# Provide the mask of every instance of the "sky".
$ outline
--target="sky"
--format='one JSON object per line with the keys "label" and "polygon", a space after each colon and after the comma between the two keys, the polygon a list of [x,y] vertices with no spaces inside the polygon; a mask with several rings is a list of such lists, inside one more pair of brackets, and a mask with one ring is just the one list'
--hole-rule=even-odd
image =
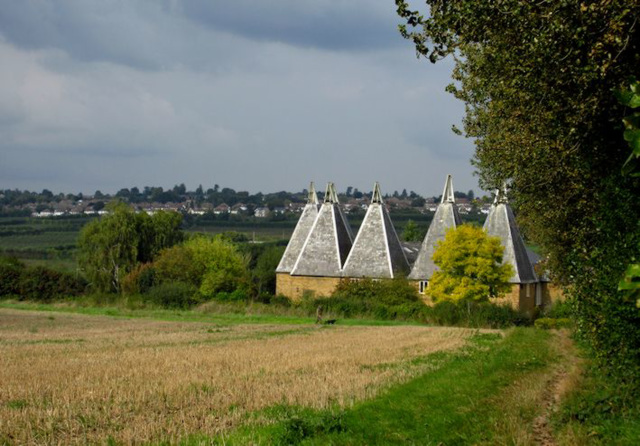
{"label": "sky", "polygon": [[161,186],[167,188],[184,182],[191,191],[201,184],[206,189],[215,185],[253,192],[300,191],[314,180],[320,189],[331,180],[340,192],[351,186],[368,192],[378,180],[384,194],[405,188],[426,196],[441,194],[446,174],[453,174],[455,190],[479,190],[470,161],[474,143],[451,132],[451,125],[460,125],[465,106],[443,90],[450,81],[451,60],[434,64],[416,57],[412,44],[397,33],[399,21],[393,0],[235,0],[231,2],[204,0],[24,0],[2,2],[0,21],[0,188],[92,194],[96,189],[109,194],[125,187]]}

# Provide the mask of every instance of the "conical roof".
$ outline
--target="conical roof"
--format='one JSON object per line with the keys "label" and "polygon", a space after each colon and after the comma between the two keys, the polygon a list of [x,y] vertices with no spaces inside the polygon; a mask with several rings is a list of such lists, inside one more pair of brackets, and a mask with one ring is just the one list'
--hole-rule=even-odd
{"label": "conical roof", "polygon": [[352,232],[340,207],[333,183],[328,183],[324,201],[322,205],[291,273],[293,275],[336,277],[340,277],[342,268],[347,258],[353,242]]}
{"label": "conical roof", "polygon": [[307,202],[295,228],[281,260],[276,270],[277,273],[290,273],[292,270],[298,257],[301,252],[305,242],[318,215],[319,205],[314,183],[311,181],[308,193]]}
{"label": "conical roof", "polygon": [[382,200],[379,184],[375,182],[372,199],[348,257],[343,270],[343,276],[350,277],[394,278],[409,271],[409,265],[388,212]]}
{"label": "conical roof", "polygon": [[408,277],[414,280],[429,280],[433,274],[438,268],[433,261],[432,257],[438,243],[445,238],[446,233],[450,228],[454,228],[461,224],[461,221],[455,201],[452,183],[452,175],[447,175],[441,201],[437,208],[434,216],[424,240],[421,246],[417,259]]}
{"label": "conical roof", "polygon": [[539,281],[516,223],[514,214],[508,203],[506,195],[506,190],[496,190],[496,197],[484,225],[484,229],[489,235],[499,237],[504,248],[504,252],[503,263],[508,263],[512,265],[514,269],[514,274],[509,281],[512,283],[533,283]]}

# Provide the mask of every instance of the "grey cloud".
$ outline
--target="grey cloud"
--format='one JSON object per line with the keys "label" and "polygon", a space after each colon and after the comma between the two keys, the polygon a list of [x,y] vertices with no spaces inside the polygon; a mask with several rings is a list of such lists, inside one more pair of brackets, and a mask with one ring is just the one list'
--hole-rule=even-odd
{"label": "grey cloud", "polygon": [[[131,2],[78,0],[50,1],[52,0],[5,2],[0,10],[0,33],[8,41],[24,49],[60,49],[75,59],[85,62],[110,62],[128,66],[141,70],[164,70],[185,66],[214,71],[230,60],[237,60],[239,45],[233,36],[259,42],[281,42],[289,45],[334,50],[357,50],[381,48],[404,44],[396,31],[392,3],[382,2],[375,4],[363,1],[345,2],[330,1],[304,2],[289,0],[269,3],[243,0],[228,2],[197,0],[180,0],[164,2],[146,1]],[[241,53],[256,51],[253,43],[246,43]]]}
{"label": "grey cloud", "polygon": [[186,16],[207,26],[238,34],[256,40],[268,40],[281,42],[296,46],[314,47],[332,50],[362,50],[383,48],[398,45],[402,43],[396,27],[398,22],[394,14],[395,7],[392,2],[382,1],[376,2],[356,0],[346,2],[322,0],[314,1],[282,0],[274,2],[257,2],[249,0],[238,0],[231,2],[214,2],[205,0],[182,1],[182,6]]}
{"label": "grey cloud", "polygon": [[411,46],[395,34],[396,19],[392,3],[337,2],[279,3],[216,2],[94,2],[84,1],[7,2],[0,11],[0,59],[0,187],[92,192],[97,189],[114,192],[123,187],[154,185],[168,187],[184,181],[188,187],[219,185],[252,191],[301,190],[313,179],[320,185],[331,179],[343,190],[350,185],[369,192],[374,181],[381,181],[385,192],[405,188],[424,194],[439,194],[445,173],[454,173],[456,189],[476,188],[469,161],[472,143],[452,134],[449,127],[461,119],[463,106],[444,91],[451,67],[445,64],[432,65],[415,59]]}

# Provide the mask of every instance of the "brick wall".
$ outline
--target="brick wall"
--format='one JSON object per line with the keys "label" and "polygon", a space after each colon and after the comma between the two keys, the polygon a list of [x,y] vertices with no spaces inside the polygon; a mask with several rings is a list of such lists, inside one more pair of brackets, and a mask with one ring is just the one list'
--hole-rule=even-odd
{"label": "brick wall", "polygon": [[295,301],[300,300],[305,292],[311,292],[315,297],[324,296],[330,296],[340,282],[341,278],[327,277],[299,276],[292,276],[286,273],[277,273],[276,278],[276,294],[281,294]]}

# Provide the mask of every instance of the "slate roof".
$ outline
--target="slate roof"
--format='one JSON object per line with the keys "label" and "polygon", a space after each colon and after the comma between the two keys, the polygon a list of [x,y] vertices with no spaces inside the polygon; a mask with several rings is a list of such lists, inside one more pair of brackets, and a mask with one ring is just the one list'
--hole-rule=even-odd
{"label": "slate roof", "polygon": [[347,258],[353,242],[352,232],[339,204],[338,198],[333,183],[329,183],[325,195],[325,199],[313,224],[298,258],[292,270],[291,275],[334,277],[340,277],[342,268]]}
{"label": "slate roof", "polygon": [[390,218],[389,213],[382,200],[379,184],[375,182],[372,199],[345,264],[342,275],[346,277],[392,278],[409,273],[409,265],[402,246]]}
{"label": "slate roof", "polygon": [[277,273],[289,273],[292,271],[296,261],[301,252],[305,242],[318,215],[319,205],[317,196],[313,182],[311,182],[308,194],[307,202],[303,210],[280,262],[276,270]]}
{"label": "slate roof", "polygon": [[503,263],[507,262],[513,266],[515,272],[509,281],[512,283],[534,283],[539,281],[532,262],[529,255],[516,223],[514,214],[508,203],[505,190],[497,190],[495,199],[485,223],[484,228],[489,235],[499,237],[504,248],[504,252]]}
{"label": "slate roof", "polygon": [[433,261],[432,257],[438,242],[444,239],[446,232],[450,229],[462,224],[455,201],[452,183],[452,175],[447,175],[441,201],[437,208],[435,213],[410,274],[408,278],[415,280],[429,280],[433,274],[438,268]]}

